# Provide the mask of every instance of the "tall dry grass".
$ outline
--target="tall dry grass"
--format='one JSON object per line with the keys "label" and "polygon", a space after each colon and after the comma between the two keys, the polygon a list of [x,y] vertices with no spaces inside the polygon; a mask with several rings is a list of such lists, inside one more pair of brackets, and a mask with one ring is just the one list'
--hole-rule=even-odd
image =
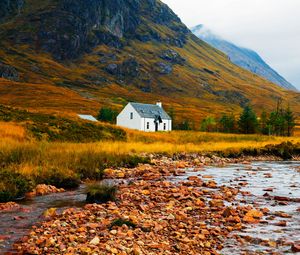
{"label": "tall dry grass", "polygon": [[16,123],[0,122],[0,141],[3,140],[1,141],[8,139],[21,142],[25,140],[26,140],[26,133],[25,129],[21,126],[17,125]]}
{"label": "tall dry grass", "polygon": [[168,133],[147,133],[130,130],[126,130],[128,138],[127,141],[104,141],[93,143],[65,143],[38,141],[27,139],[25,130],[20,126],[13,123],[0,123],[0,161],[3,166],[14,169],[27,176],[32,176],[37,179],[39,176],[48,175],[52,172],[63,173],[69,175],[75,173],[83,177],[92,178],[97,174],[99,170],[112,165],[120,165],[128,159],[127,164],[134,164],[135,159],[129,158],[135,155],[145,153],[160,153],[171,154],[183,152],[191,153],[196,152],[219,152],[230,151],[237,152],[243,149],[250,149],[261,148],[268,144],[278,144],[287,141],[300,142],[300,137],[272,137],[257,135],[246,135],[207,133],[187,131],[175,131]]}

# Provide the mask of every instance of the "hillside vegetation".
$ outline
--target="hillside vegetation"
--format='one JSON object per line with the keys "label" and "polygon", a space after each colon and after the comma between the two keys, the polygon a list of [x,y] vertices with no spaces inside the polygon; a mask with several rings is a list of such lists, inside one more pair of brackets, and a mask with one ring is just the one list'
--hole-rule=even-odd
{"label": "hillside vegetation", "polygon": [[[6,111],[5,118],[1,114],[0,129],[0,201],[5,201],[17,198],[36,185],[43,183],[65,188],[73,188],[79,185],[80,180],[93,180],[102,179],[105,168],[116,167],[135,167],[139,163],[149,163],[148,155],[159,154],[172,156],[179,154],[196,153],[234,157],[244,155],[274,155],[285,158],[290,157],[295,152],[300,153],[300,137],[281,138],[256,135],[245,135],[206,133],[191,131],[176,131],[168,133],[147,133],[130,130],[124,130],[105,124],[95,124],[88,122],[64,119],[38,114],[13,110],[9,115],[8,108],[2,107],[0,113]],[[288,144],[281,145],[277,148],[272,146],[289,141],[296,145]],[[271,144],[271,147],[264,147]]]}
{"label": "hillside vegetation", "polygon": [[152,103],[158,100],[163,101],[167,110],[173,108],[176,115],[175,123],[187,119],[193,119],[196,124],[209,113],[220,115],[225,112],[239,113],[242,107],[250,103],[259,111],[273,108],[278,98],[283,98],[298,115],[300,111],[300,94],[287,91],[231,63],[225,55],[194,36],[171,10],[160,1],[144,0],[124,0],[117,1],[97,0],[85,1],[49,0],[38,6],[35,1],[27,0],[16,9],[15,0],[9,0],[8,11],[0,22],[0,75],[6,79],[0,81],[0,103],[8,105],[33,109],[38,111],[95,114],[102,104],[119,110],[129,101]]}

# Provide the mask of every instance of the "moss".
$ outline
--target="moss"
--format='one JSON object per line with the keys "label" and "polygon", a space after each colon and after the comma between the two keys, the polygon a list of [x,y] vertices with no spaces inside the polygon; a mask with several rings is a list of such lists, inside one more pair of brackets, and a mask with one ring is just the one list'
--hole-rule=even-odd
{"label": "moss", "polygon": [[294,144],[290,142],[284,142],[278,145],[270,145],[266,146],[263,150],[266,154],[269,154],[274,155],[280,157],[284,160],[289,160],[293,158],[293,156],[298,155],[299,157],[300,153],[300,144]]}
{"label": "moss", "polygon": [[111,201],[115,201],[116,199],[117,188],[116,186],[104,183],[100,183],[102,184],[92,184],[88,185],[87,190],[87,196],[86,201],[89,203],[105,203]]}
{"label": "moss", "polygon": [[117,218],[119,219],[115,219],[114,222],[113,220],[109,227],[111,229],[116,226],[119,227],[123,227],[121,226],[126,225],[131,228],[136,228],[137,225],[134,223],[132,221],[121,218]]}
{"label": "moss", "polygon": [[80,186],[80,179],[77,175],[73,173],[69,173],[65,171],[53,169],[49,169],[46,173],[42,173],[35,178],[35,183],[38,184],[43,184],[52,185],[58,188],[70,189],[74,189]]}
{"label": "moss", "polygon": [[13,200],[19,199],[24,197],[25,193],[31,190],[32,188],[32,184],[29,179],[28,179],[22,175],[11,170],[5,169],[0,169],[0,202],[7,202]]}

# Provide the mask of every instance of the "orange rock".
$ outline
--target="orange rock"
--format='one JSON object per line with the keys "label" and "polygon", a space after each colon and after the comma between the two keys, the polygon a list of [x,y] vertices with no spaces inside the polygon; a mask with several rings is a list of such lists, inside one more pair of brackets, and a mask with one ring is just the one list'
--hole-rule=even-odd
{"label": "orange rock", "polygon": [[203,207],[205,207],[205,202],[201,201],[203,200],[198,199],[196,200],[194,201],[196,202],[194,202],[196,206]]}
{"label": "orange rock", "polygon": [[258,223],[263,216],[263,213],[257,210],[253,209],[246,213],[246,214],[243,219],[244,222],[251,223]]}
{"label": "orange rock", "polygon": [[208,179],[212,179],[214,177],[210,175],[203,175],[202,178]]}
{"label": "orange rock", "polygon": [[210,206],[213,207],[223,207],[224,205],[224,204],[223,200],[217,199],[213,199],[209,201]]}
{"label": "orange rock", "polygon": [[47,218],[57,216],[57,212],[55,211],[58,209],[54,208],[50,208],[46,210],[43,214],[44,217]]}
{"label": "orange rock", "polygon": [[176,165],[177,168],[186,168],[186,163],[184,162],[178,162]]}
{"label": "orange rock", "polygon": [[295,244],[297,243],[293,244],[291,249],[293,253],[294,252],[295,253],[300,252],[300,244]]}

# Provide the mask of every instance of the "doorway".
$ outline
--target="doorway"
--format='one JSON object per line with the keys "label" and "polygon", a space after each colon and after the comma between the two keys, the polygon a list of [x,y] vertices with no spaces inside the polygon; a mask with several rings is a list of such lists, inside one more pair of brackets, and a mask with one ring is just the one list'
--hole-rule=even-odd
{"label": "doorway", "polygon": [[158,130],[158,122],[156,120],[155,125],[155,132],[159,131]]}

